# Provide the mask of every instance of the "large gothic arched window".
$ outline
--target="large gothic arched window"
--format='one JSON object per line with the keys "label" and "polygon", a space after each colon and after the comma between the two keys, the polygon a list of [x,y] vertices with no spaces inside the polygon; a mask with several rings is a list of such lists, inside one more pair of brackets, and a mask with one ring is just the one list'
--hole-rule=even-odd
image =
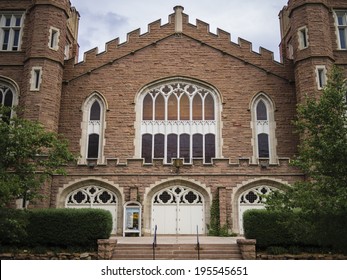
{"label": "large gothic arched window", "polygon": [[140,156],[144,159],[146,163],[150,163],[154,159],[163,159],[165,163],[171,163],[173,159],[180,158],[184,160],[184,163],[191,163],[193,159],[201,159],[206,163],[211,163],[213,158],[219,156],[219,144],[217,140],[219,139],[219,106],[220,102],[218,96],[214,90],[206,86],[186,80],[181,79],[164,82],[147,88],[139,96],[141,107],[141,135]]}

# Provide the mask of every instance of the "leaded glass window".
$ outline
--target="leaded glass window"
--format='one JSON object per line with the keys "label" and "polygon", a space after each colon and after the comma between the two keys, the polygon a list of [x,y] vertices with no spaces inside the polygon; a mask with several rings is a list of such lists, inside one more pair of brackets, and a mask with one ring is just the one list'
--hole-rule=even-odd
{"label": "leaded glass window", "polygon": [[275,133],[275,125],[273,111],[274,113],[273,105],[272,101],[263,93],[260,93],[254,100],[252,104],[253,132],[253,141],[254,145],[253,147],[254,155],[253,157],[255,162],[262,158],[265,159],[269,159],[270,162],[274,163],[276,160]]}
{"label": "leaded glass window", "polygon": [[165,163],[171,163],[174,158],[182,158],[185,163],[191,163],[193,158],[203,159],[205,163],[211,163],[213,158],[217,156],[217,139],[219,125],[217,110],[219,102],[218,97],[214,91],[207,87],[187,81],[179,81],[161,83],[148,88],[141,94],[142,100],[141,139],[141,157],[144,158],[145,163],[151,163],[154,158],[162,158]]}

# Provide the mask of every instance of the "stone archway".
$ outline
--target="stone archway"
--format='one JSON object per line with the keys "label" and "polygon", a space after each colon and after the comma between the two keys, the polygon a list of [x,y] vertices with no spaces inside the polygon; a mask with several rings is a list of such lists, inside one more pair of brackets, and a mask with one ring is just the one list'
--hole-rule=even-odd
{"label": "stone archway", "polygon": [[117,208],[118,200],[117,195],[113,192],[95,184],[85,186],[72,191],[67,195],[65,202],[65,208],[76,208],[78,209],[83,208],[102,209],[106,210],[110,212],[112,216],[112,234],[116,234],[117,230]]}
{"label": "stone archway", "polygon": [[204,234],[207,232],[206,227],[210,219],[210,208],[212,197],[210,189],[203,184],[194,180],[179,178],[172,179],[165,179],[155,183],[145,190],[143,205],[143,230],[144,234],[153,234],[155,225],[158,226],[157,234],[196,234],[197,225],[200,234]]}
{"label": "stone archway", "polygon": [[123,198],[122,189],[119,189],[118,185],[113,182],[107,180],[94,177],[90,177],[80,180],[74,180],[60,188],[59,188],[57,197],[56,206],[59,208],[88,208],[103,209],[109,211],[112,216],[112,220],[113,224],[112,229],[112,234],[118,234],[122,232]]}
{"label": "stone archway", "polygon": [[151,233],[153,233],[156,225],[158,228],[157,234],[196,234],[197,230],[201,234],[205,234],[205,222],[204,199],[201,193],[188,187],[185,187],[177,184],[176,186],[168,187],[157,192],[152,199],[152,206]]}
{"label": "stone archway", "polygon": [[244,182],[238,185],[234,191],[232,197],[232,212],[233,228],[233,232],[238,233],[242,235],[244,234],[243,227],[243,214],[246,210],[251,209],[261,209],[265,208],[263,196],[269,194],[273,191],[277,190],[284,191],[289,184],[289,183],[279,179],[275,179],[264,177],[261,178],[253,179]]}
{"label": "stone archway", "polygon": [[250,189],[248,189],[241,194],[238,199],[239,219],[238,224],[239,222],[239,232],[242,236],[244,234],[243,221],[243,216],[244,212],[250,209],[264,209],[265,207],[264,202],[263,195],[267,195],[271,193],[273,191],[278,189],[264,185],[259,185],[261,186],[254,187]]}

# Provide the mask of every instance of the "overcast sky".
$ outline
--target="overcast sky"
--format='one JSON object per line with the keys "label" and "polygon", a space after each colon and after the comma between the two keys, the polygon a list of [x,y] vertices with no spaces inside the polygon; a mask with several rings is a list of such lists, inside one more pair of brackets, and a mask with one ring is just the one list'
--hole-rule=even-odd
{"label": "overcast sky", "polygon": [[210,32],[215,33],[217,28],[219,28],[230,33],[232,42],[237,42],[238,37],[248,40],[252,43],[254,51],[258,52],[260,46],[274,52],[275,59],[279,61],[279,54],[280,32],[278,15],[281,9],[286,5],[288,0],[70,0],[72,5],[76,7],[80,14],[79,42],[80,48],[80,60],[83,60],[83,53],[95,47],[101,52],[105,50],[105,43],[119,37],[122,43],[126,40],[126,34],[136,29],[141,28],[141,34],[147,32],[147,25],[161,18],[162,25],[168,22],[168,15],[173,13],[173,7],[180,5],[184,7],[184,13],[189,16],[189,22],[195,25],[197,19],[204,21],[210,25]]}

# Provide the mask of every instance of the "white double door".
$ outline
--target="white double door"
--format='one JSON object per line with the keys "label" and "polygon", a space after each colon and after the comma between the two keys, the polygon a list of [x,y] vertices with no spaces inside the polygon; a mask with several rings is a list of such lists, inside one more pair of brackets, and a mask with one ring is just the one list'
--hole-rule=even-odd
{"label": "white double door", "polygon": [[152,235],[154,232],[155,226],[157,226],[157,234],[173,234],[190,235],[198,233],[202,235],[205,231],[204,204],[202,195],[196,191],[188,188],[180,187],[171,187],[157,193],[154,197],[152,203]]}

